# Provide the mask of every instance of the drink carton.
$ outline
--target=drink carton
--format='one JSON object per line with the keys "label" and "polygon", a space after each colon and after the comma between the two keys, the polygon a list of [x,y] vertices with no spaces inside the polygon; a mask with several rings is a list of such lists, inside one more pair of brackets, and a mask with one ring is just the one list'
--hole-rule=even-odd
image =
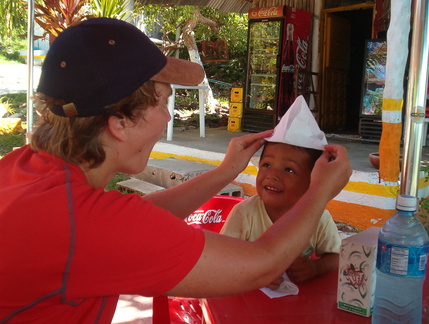
{"label": "drink carton", "polygon": [[376,259],[379,227],[371,227],[359,233],[342,240],[340,252],[337,300],[337,308],[367,317],[372,314],[376,276]]}

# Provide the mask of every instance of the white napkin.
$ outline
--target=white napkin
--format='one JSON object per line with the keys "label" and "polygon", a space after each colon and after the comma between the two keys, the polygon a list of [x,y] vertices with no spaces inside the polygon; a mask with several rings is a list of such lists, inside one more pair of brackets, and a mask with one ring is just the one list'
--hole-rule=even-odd
{"label": "white napkin", "polygon": [[273,142],[284,143],[296,146],[316,149],[319,150],[324,150],[324,146],[327,142],[325,135],[320,129],[303,96],[299,95],[275,128],[272,136],[266,139],[266,141]]}
{"label": "white napkin", "polygon": [[299,293],[299,289],[289,278],[286,273],[283,273],[282,277],[285,279],[281,284],[278,289],[274,290],[271,289],[266,287],[260,289],[261,291],[271,298],[277,298],[289,295],[296,295]]}

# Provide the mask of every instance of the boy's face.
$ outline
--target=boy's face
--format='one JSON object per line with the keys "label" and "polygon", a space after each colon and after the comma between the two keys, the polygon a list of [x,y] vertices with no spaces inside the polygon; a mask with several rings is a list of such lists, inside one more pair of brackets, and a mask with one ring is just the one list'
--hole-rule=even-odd
{"label": "boy's face", "polygon": [[313,164],[312,164],[310,155],[304,150],[287,144],[279,143],[267,143],[265,147],[259,163],[259,171],[256,180],[256,186],[258,194],[264,203],[268,213],[277,211],[284,212],[292,207],[301,197],[305,193],[309,186]]}

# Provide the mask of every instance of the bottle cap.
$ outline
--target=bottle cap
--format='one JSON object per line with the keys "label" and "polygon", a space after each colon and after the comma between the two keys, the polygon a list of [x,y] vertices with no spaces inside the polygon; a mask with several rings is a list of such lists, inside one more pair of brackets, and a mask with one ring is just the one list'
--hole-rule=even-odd
{"label": "bottle cap", "polygon": [[413,196],[405,195],[400,195],[397,197],[396,208],[396,209],[406,211],[415,211],[417,208],[417,198]]}

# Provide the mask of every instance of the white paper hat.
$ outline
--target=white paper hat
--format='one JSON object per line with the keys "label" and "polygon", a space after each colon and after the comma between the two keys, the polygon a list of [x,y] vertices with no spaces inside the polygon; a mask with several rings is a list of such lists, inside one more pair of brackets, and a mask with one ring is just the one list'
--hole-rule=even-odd
{"label": "white paper hat", "polygon": [[300,94],[287,111],[275,128],[272,136],[266,139],[267,141],[272,142],[284,143],[296,146],[320,150],[324,150],[324,145],[328,144],[324,133],[320,129],[304,98]]}

